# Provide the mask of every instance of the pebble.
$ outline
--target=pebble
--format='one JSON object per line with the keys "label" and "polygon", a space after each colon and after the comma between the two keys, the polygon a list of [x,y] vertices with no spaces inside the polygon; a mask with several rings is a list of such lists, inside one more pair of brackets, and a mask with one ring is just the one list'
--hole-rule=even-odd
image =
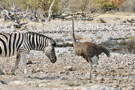
{"label": "pebble", "polygon": [[2,69],[0,69],[0,75],[3,75],[4,73]]}
{"label": "pebble", "polygon": [[92,87],[91,85],[91,90],[118,90],[115,88],[109,87],[101,85],[93,85]]}
{"label": "pebble", "polygon": [[66,66],[65,65],[64,70],[69,71],[73,71],[73,67],[71,66]]}
{"label": "pebble", "polygon": [[25,83],[21,81],[11,81],[11,83],[10,81],[8,85],[14,85],[12,86],[19,85],[24,85]]}
{"label": "pebble", "polygon": [[0,84],[3,85],[1,84],[6,84],[6,81],[0,80]]}

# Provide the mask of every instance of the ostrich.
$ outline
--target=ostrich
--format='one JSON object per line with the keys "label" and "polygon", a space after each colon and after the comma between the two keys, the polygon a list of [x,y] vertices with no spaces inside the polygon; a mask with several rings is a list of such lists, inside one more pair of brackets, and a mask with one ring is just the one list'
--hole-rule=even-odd
{"label": "ostrich", "polygon": [[74,18],[72,18],[72,38],[74,50],[74,53],[79,56],[81,56],[89,63],[90,67],[90,80],[92,77],[92,65],[95,64],[97,65],[98,63],[99,55],[103,52],[109,57],[110,57],[110,53],[106,48],[101,46],[94,43],[89,42],[79,43],[81,42],[76,42],[75,36],[74,33]]}

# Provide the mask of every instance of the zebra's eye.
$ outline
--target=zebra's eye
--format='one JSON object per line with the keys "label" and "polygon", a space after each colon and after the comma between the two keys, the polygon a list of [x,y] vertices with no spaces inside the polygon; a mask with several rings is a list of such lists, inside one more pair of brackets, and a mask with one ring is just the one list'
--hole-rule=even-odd
{"label": "zebra's eye", "polygon": [[52,48],[51,52],[55,51],[53,50]]}
{"label": "zebra's eye", "polygon": [[51,52],[55,51],[54,50],[54,49],[55,48],[51,49]]}

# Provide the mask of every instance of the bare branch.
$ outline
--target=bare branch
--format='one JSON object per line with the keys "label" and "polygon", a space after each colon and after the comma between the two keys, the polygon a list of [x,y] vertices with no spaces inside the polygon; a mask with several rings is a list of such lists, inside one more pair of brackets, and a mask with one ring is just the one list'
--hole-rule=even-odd
{"label": "bare branch", "polygon": [[4,11],[4,8],[1,4],[0,6]]}
{"label": "bare branch", "polygon": [[53,0],[53,1],[49,9],[47,21],[46,19],[46,22],[49,22],[51,19],[52,11],[51,11],[54,4],[55,0]]}
{"label": "bare branch", "polygon": [[16,2],[14,2],[12,7],[11,8],[14,12],[16,9]]}

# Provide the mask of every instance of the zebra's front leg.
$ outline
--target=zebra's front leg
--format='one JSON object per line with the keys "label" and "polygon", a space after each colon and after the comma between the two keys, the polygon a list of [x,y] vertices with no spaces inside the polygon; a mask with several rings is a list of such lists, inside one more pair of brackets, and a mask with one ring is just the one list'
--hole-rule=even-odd
{"label": "zebra's front leg", "polygon": [[27,74],[27,70],[26,59],[26,54],[27,53],[23,52],[21,53],[21,57],[23,61],[24,70],[24,74]]}
{"label": "zebra's front leg", "polygon": [[21,55],[20,57],[20,53],[18,53],[16,57],[16,61],[14,66],[11,71],[11,75],[15,75],[15,73],[14,72],[18,65],[20,61]]}

